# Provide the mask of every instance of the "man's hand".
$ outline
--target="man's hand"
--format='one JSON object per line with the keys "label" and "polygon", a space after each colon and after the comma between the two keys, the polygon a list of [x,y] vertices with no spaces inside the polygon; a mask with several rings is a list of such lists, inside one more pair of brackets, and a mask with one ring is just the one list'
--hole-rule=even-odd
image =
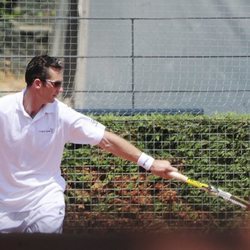
{"label": "man's hand", "polygon": [[154,160],[153,164],[150,169],[150,170],[154,175],[159,176],[163,178],[171,179],[171,176],[168,174],[173,171],[177,172],[178,171],[177,168],[173,167],[172,167],[170,162],[166,160]]}

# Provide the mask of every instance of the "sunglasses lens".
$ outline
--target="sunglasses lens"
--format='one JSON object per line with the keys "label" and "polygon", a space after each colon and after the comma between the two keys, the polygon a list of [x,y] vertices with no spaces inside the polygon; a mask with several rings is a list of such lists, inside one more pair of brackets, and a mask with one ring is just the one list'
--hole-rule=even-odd
{"label": "sunglasses lens", "polygon": [[62,86],[62,82],[61,81],[57,81],[53,83],[54,87],[58,88]]}
{"label": "sunglasses lens", "polygon": [[46,80],[46,82],[48,82],[52,84],[54,86],[52,87],[59,88],[62,86],[62,83],[63,85],[62,81],[58,81]]}

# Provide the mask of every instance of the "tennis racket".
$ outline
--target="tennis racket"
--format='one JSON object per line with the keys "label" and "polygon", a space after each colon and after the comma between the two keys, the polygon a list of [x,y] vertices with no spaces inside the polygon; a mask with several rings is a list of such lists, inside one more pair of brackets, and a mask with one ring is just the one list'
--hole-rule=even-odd
{"label": "tennis racket", "polygon": [[221,197],[225,200],[230,202],[243,208],[244,209],[249,209],[250,207],[250,203],[247,201],[235,196],[228,192],[226,192],[220,189],[208,184],[204,183],[191,179],[184,175],[178,172],[173,172],[175,171],[169,173],[169,175],[170,177],[177,180],[188,184],[194,187],[198,188],[207,192],[211,194],[216,196]]}

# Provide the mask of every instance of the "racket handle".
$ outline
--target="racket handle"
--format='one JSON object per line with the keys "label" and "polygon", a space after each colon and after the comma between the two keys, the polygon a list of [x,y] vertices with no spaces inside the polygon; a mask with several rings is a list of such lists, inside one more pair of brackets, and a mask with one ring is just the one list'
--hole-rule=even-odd
{"label": "racket handle", "polygon": [[204,183],[191,179],[184,175],[178,172],[175,172],[173,171],[169,173],[169,176],[172,178],[182,182],[187,183],[187,184],[197,188],[204,189],[208,190],[209,186],[208,184]]}
{"label": "racket handle", "polygon": [[175,179],[182,182],[186,183],[188,179],[188,177],[178,172],[173,171],[167,174],[173,179]]}

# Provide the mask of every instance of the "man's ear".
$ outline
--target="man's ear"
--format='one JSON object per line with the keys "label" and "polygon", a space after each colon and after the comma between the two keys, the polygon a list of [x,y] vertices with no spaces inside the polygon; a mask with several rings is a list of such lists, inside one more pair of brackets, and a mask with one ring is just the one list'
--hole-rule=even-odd
{"label": "man's ear", "polygon": [[33,86],[36,88],[41,88],[42,86],[42,81],[40,79],[36,78],[33,82]]}

